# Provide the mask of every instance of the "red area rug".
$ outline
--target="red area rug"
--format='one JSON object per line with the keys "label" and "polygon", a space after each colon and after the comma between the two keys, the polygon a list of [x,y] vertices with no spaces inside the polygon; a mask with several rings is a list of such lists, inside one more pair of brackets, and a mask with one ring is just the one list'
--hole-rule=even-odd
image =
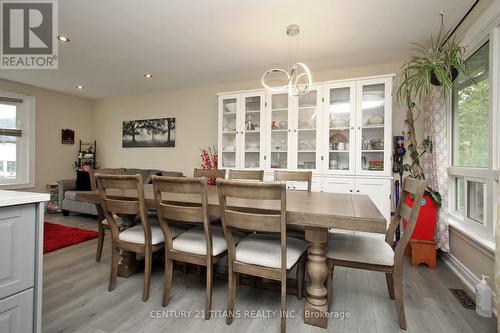
{"label": "red area rug", "polygon": [[69,227],[53,223],[45,222],[44,225],[44,254],[63,248],[80,243],[93,239],[98,237],[98,233],[94,231],[77,228],[73,227]]}

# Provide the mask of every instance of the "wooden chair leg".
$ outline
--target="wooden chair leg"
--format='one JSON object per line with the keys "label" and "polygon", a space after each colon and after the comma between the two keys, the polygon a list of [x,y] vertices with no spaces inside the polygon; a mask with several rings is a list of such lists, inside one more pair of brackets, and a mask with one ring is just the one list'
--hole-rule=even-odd
{"label": "wooden chair leg", "polygon": [[286,274],[285,276],[281,281],[281,318],[280,331],[281,333],[285,333],[286,331],[286,298],[287,294],[286,283]]}
{"label": "wooden chair leg", "polygon": [[395,270],[393,278],[394,280],[394,291],[396,307],[399,324],[401,329],[406,330],[406,322],[405,318],[403,294],[402,281],[402,272],[399,270]]}
{"label": "wooden chair leg", "polygon": [[328,259],[327,258],[328,272],[326,284],[327,292],[327,305],[329,311],[330,309],[330,304],[332,300],[333,281],[334,265],[332,260]]}
{"label": "wooden chair leg", "polygon": [[228,277],[228,295],[227,312],[226,323],[227,325],[231,325],[233,321],[234,317],[233,314],[234,310],[236,287],[237,274],[232,271],[232,267],[231,266],[227,268],[229,268]]}
{"label": "wooden chair leg", "polygon": [[108,286],[109,291],[115,290],[116,284],[118,270],[119,256],[119,250],[113,243],[112,247],[111,260],[111,266],[109,282],[109,288]]}
{"label": "wooden chair leg", "polygon": [[144,259],[145,263],[144,272],[144,277],[143,298],[144,303],[148,300],[149,296],[151,278],[152,262],[152,254],[151,249],[146,249],[145,251],[145,255]]}
{"label": "wooden chair leg", "polygon": [[105,235],[105,230],[100,221],[98,223],[98,238],[96,254],[96,262],[100,262],[102,253],[103,246]]}
{"label": "wooden chair leg", "polygon": [[196,278],[198,282],[201,280],[201,267],[200,265],[196,265]]}
{"label": "wooden chair leg", "polygon": [[211,263],[206,267],[206,292],[205,313],[205,320],[209,320],[211,316],[212,295],[213,279],[213,267]]}
{"label": "wooden chair leg", "polygon": [[169,293],[172,281],[173,271],[173,261],[168,259],[168,256],[166,255],[165,265],[164,280],[164,289],[163,293],[162,306],[165,307],[169,302]]}
{"label": "wooden chair leg", "polygon": [[301,300],[303,295],[303,290],[305,271],[305,264],[306,258],[304,255],[303,257],[299,262],[297,268],[296,276],[297,284],[297,297],[300,301]]}
{"label": "wooden chair leg", "polygon": [[394,281],[392,273],[385,273],[386,277],[386,281],[389,294],[390,298],[394,300]]}

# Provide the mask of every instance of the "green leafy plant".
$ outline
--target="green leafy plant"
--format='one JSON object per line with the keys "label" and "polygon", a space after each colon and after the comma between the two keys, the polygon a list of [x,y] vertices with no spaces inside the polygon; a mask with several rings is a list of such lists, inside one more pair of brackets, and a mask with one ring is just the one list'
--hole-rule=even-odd
{"label": "green leafy plant", "polygon": [[[454,39],[447,38],[449,34],[441,30],[437,38],[431,38],[429,49],[419,44],[415,44],[418,55],[414,56],[407,62],[402,65],[400,79],[397,90],[397,101],[406,106],[407,112],[405,123],[408,130],[405,136],[408,143],[407,148],[411,162],[403,165],[403,171],[408,172],[410,177],[418,179],[425,179],[425,173],[421,165],[421,158],[428,152],[433,153],[433,142],[428,136],[418,143],[415,133],[415,121],[420,117],[422,109],[431,108],[436,98],[433,85],[439,87],[444,98],[453,86],[453,81],[459,74],[468,76],[464,56],[464,47]],[[442,199],[440,193],[429,186],[426,192],[440,208],[442,204]]]}
{"label": "green leafy plant", "polygon": [[458,74],[467,75],[466,64],[464,58],[465,48],[454,38],[448,40],[448,34],[441,31],[436,39],[431,37],[430,47],[428,48],[420,44],[415,43],[417,55],[413,57],[401,67],[402,79],[397,90],[397,97],[399,101],[409,106],[414,102],[418,103],[424,101],[431,93],[432,85],[440,86],[444,95],[452,88],[454,80]]}

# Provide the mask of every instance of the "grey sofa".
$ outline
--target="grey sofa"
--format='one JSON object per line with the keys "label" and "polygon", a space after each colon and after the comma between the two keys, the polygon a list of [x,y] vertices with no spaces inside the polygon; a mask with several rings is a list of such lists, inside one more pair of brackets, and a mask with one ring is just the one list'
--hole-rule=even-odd
{"label": "grey sofa", "polygon": [[[70,212],[88,214],[97,216],[97,211],[94,203],[82,202],[77,200],[76,195],[80,192],[76,190],[76,179],[62,179],[57,182],[59,186],[59,206],[62,210],[63,216],[68,216]],[[143,169],[132,168],[128,169],[124,169],[124,174],[143,174],[144,184],[149,184],[153,175],[159,175],[180,177],[184,176],[182,172],[175,172],[152,169]]]}

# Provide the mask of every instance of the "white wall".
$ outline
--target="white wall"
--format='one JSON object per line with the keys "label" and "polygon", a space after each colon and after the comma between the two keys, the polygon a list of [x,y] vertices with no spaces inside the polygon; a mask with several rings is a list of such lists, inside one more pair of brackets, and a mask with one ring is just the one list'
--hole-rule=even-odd
{"label": "white wall", "polygon": [[[93,139],[93,133],[91,101],[87,99],[66,94],[0,79],[0,91],[4,91],[27,95],[35,96],[36,100],[35,121],[35,189],[26,189],[41,192],[47,192],[46,184],[51,183],[63,178],[76,178],[72,166],[77,157],[78,147],[77,143],[79,139]],[[64,127],[75,130],[75,145],[61,145],[61,131]]]}
{"label": "white wall", "polygon": [[[123,167],[156,168],[165,170],[182,171],[186,175],[191,175],[193,168],[200,166],[199,148],[217,144],[217,100],[216,93],[221,92],[261,88],[260,80],[255,80],[181,90],[120,97],[99,100],[94,102],[93,126],[98,144],[98,156],[103,167]],[[176,148],[121,148],[122,120],[146,119],[157,117],[176,117]],[[400,63],[388,63],[384,64],[313,73],[315,81],[323,81],[395,73],[399,71]],[[393,134],[400,134],[404,126],[404,113],[395,107],[393,113]],[[420,122],[418,127],[420,134],[423,128]]]}

